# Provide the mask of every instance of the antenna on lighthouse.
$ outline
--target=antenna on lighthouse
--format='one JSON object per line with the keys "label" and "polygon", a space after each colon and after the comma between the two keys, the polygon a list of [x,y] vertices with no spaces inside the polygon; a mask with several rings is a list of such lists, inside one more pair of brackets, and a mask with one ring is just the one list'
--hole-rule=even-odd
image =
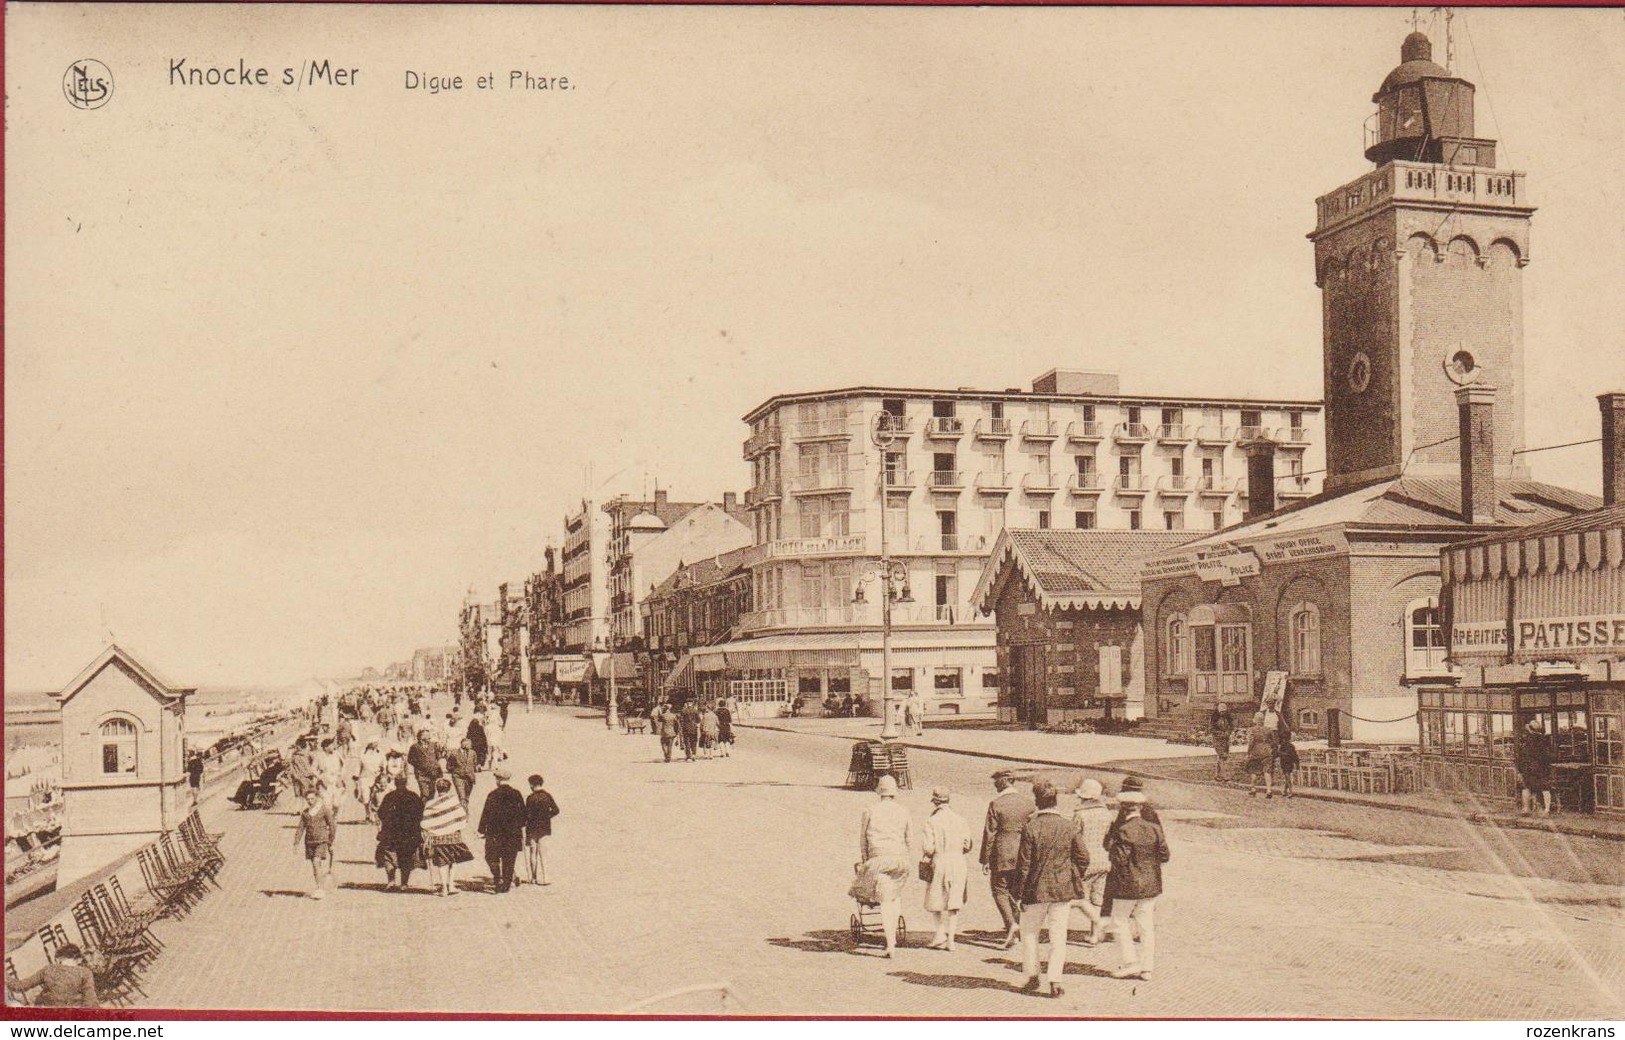
{"label": "antenna on lighthouse", "polygon": [[1454,49],[1452,23],[1454,16],[1453,10],[1448,7],[1437,7],[1433,9],[1435,16],[1442,14],[1445,23],[1444,27],[1445,39],[1445,58],[1444,65],[1446,69],[1453,72],[1455,53]]}

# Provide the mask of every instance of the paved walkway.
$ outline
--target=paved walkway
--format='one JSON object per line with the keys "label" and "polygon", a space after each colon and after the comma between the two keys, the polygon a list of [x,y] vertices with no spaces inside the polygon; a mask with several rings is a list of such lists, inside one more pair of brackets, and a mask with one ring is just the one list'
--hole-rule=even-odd
{"label": "paved walkway", "polygon": [[[1212,783],[1214,755],[1208,747],[1170,743],[1163,740],[1120,735],[1046,733],[993,726],[969,728],[932,726],[901,741],[910,748],[942,750],[979,757],[1072,768],[1098,767],[1109,772],[1201,784]],[[1506,827],[1526,828],[1576,836],[1608,838],[1625,842],[1625,820],[1582,814],[1526,817],[1500,806],[1453,799],[1429,793],[1361,794],[1299,787],[1299,796],[1309,799],[1402,810],[1443,817],[1474,819]],[[879,738],[880,721],[872,718],[819,718],[750,719],[740,723],[744,727],[853,741]],[[1230,776],[1242,776],[1240,751],[1230,759]]]}
{"label": "paved walkway", "polygon": [[[544,1014],[613,1012],[696,983],[727,983],[738,996],[732,1010],[753,1014],[1610,1018],[1625,1016],[1625,927],[1616,884],[1595,883],[1607,856],[1576,845],[1569,874],[1537,869],[1524,845],[1488,846],[1433,820],[1354,807],[1253,802],[1232,792],[1147,785],[1164,811],[1174,855],[1158,912],[1160,948],[1154,983],[1111,980],[1112,949],[1073,947],[1066,996],[1057,1002],[1020,994],[1020,963],[989,943],[999,922],[979,881],[962,921],[966,941],[953,954],[910,947],[888,962],[848,941],[849,881],[859,815],[872,796],[841,789],[849,748],[840,741],[746,729],[732,759],[663,764],[654,738],[616,733],[568,708],[513,714],[506,741],[516,775],[542,771],[560,802],[552,887],[486,895],[483,862],[460,867],[464,893],[451,898],[384,892],[372,861],[372,828],[347,821],[337,849],[340,890],[324,902],[303,897],[310,880],[287,813],[221,812],[209,823],[226,831],[224,883],[189,918],[163,926],[164,950],[148,985],[150,1007],[453,1011]],[[986,810],[988,761],[921,749],[914,757],[916,785],[902,800],[921,819],[931,784],[954,789],[957,809],[975,823]],[[723,1005],[704,994],[656,1002],[648,1013],[716,1013]],[[919,883],[911,881],[904,901],[914,944],[929,937]],[[482,775],[476,807],[492,783]]]}

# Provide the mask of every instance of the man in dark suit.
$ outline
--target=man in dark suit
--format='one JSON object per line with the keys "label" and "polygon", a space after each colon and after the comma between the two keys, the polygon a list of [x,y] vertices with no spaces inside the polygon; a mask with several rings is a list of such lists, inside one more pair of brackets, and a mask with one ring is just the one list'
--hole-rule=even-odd
{"label": "man in dark suit", "polygon": [[477,781],[477,757],[470,739],[465,736],[462,740],[459,748],[448,755],[446,761],[447,770],[453,782],[454,788],[460,802],[466,809],[469,803],[471,792]]}
{"label": "man in dark suit", "polygon": [[395,777],[393,789],[383,797],[377,811],[379,825],[375,863],[385,871],[388,889],[405,889],[416,863],[422,838],[420,828],[424,806],[424,800],[407,787],[405,774]]}
{"label": "man in dark suit", "polygon": [[489,766],[489,754],[490,750],[489,741],[480,714],[476,713],[467,725],[466,736],[471,743],[477,762],[478,767],[482,769]]}
{"label": "man in dark suit", "polygon": [[424,728],[419,731],[417,740],[408,751],[407,762],[416,777],[420,797],[426,800],[433,795],[435,782],[443,775],[443,770],[439,747],[435,744],[430,729]]}
{"label": "man in dark suit", "polygon": [[492,772],[498,785],[486,798],[477,831],[485,840],[485,857],[491,872],[495,893],[506,893],[512,889],[517,856],[524,843],[525,800],[517,790],[507,784],[512,774],[504,767],[498,766]]}
{"label": "man in dark suit", "polygon": [[1001,770],[993,774],[993,781],[998,794],[989,807],[981,846],[980,859],[984,872],[990,876],[993,898],[1006,930],[1005,949],[1013,949],[1019,936],[1020,902],[1015,890],[1017,860],[1023,828],[1037,810],[1033,798],[1019,788],[1008,771]]}
{"label": "man in dark suit", "polygon": [[[1065,969],[1071,902],[1085,897],[1085,879],[1090,861],[1087,838],[1081,828],[1057,807],[1058,791],[1049,780],[1037,780],[1032,786],[1037,811],[1022,831],[1017,862],[1018,890],[1023,905],[1021,932],[1027,981],[1024,991],[1055,997],[1063,995],[1060,983]],[[1047,973],[1047,989],[1039,972],[1039,932],[1048,931],[1051,947]]]}

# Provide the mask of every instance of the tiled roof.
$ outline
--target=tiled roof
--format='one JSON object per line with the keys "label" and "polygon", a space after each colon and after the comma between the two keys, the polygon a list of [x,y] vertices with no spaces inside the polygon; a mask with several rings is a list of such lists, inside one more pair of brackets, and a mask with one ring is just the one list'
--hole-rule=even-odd
{"label": "tiled roof", "polygon": [[681,567],[655,588],[652,595],[657,597],[667,595],[679,588],[711,585],[730,577],[760,561],[766,555],[766,546],[753,545],[740,548]]}
{"label": "tiled roof", "polygon": [[1140,567],[1143,557],[1183,544],[1190,536],[1180,531],[1073,530],[1006,530],[998,539],[976,589],[974,600],[984,611],[991,611],[1006,568],[1011,568],[1047,607],[1103,606],[1138,606],[1140,589]]}
{"label": "tiled roof", "polygon": [[[1335,492],[1325,493],[1242,524],[1213,533],[1187,544],[1194,546],[1223,543],[1339,525],[1384,527],[1447,528],[1468,528],[1461,515],[1459,480],[1448,477],[1404,477]],[[1585,493],[1533,481],[1501,480],[1494,526],[1520,529],[1550,521],[1557,521],[1600,506],[1600,499]]]}

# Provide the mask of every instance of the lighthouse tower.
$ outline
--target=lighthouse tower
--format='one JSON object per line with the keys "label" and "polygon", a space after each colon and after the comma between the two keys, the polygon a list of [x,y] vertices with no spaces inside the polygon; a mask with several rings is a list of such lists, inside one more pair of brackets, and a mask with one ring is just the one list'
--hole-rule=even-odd
{"label": "lighthouse tower", "polygon": [[1329,492],[1398,476],[1457,476],[1458,406],[1452,392],[1460,385],[1473,383],[1496,388],[1494,443],[1498,477],[1517,477],[1512,452],[1524,444],[1523,270],[1529,259],[1530,206],[1523,173],[1496,167],[1496,142],[1475,135],[1474,85],[1434,62],[1428,37],[1414,31],[1402,42],[1401,63],[1388,74],[1373,98],[1378,110],[1368,123],[1365,156],[1376,168],[1317,200],[1318,220],[1313,233],[1317,285],[1323,292],[1323,371]]}

